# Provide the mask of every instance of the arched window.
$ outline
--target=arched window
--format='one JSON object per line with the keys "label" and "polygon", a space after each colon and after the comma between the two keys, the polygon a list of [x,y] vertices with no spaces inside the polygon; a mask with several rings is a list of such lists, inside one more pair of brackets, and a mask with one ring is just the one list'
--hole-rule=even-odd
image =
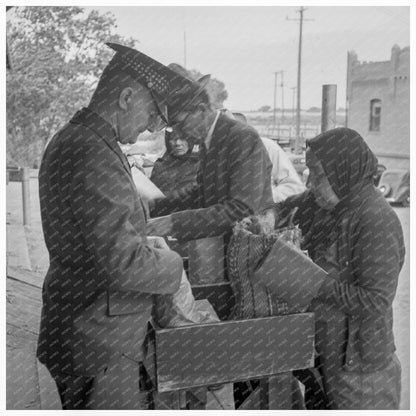
{"label": "arched window", "polygon": [[379,99],[374,99],[370,101],[370,123],[369,130],[372,131],[380,131],[381,111],[381,100]]}

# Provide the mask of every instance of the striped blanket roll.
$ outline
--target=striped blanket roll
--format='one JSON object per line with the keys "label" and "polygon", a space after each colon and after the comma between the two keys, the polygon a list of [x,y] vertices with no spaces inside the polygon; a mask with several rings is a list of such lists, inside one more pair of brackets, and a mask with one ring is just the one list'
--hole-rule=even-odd
{"label": "striped blanket roll", "polygon": [[229,279],[235,298],[235,305],[232,313],[229,319],[233,320],[248,319],[287,314],[296,312],[284,301],[274,294],[270,293],[266,288],[259,283],[254,282],[251,278],[257,266],[267,255],[277,238],[293,244],[298,248],[300,247],[301,237],[300,230],[295,226],[263,233],[259,227],[259,222],[257,217],[249,217],[236,224],[233,230],[233,234],[229,243],[227,253],[227,266]]}

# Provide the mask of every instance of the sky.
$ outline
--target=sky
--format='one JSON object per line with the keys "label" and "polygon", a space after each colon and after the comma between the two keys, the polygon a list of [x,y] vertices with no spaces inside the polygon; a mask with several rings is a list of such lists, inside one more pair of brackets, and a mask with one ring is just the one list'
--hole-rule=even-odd
{"label": "sky", "polygon": [[[292,109],[295,89],[297,82],[299,27],[299,6],[292,7],[274,6],[261,6],[195,7],[185,6],[91,7],[103,13],[110,12],[115,16],[117,23],[116,33],[136,39],[136,48],[165,64],[176,62],[224,81],[229,97],[224,105],[231,110],[255,110],[264,105],[273,106],[275,77],[274,72],[283,70],[283,100],[285,108]],[[368,7],[350,6],[307,6],[304,15],[302,50],[301,107],[307,109],[313,106],[321,107],[323,84],[337,84],[337,107],[345,107],[347,52],[353,50],[357,53],[359,61],[386,61],[390,59],[392,45],[396,44],[402,48],[410,45],[410,8],[406,6],[374,6]],[[282,107],[281,75],[277,76],[276,107]]]}

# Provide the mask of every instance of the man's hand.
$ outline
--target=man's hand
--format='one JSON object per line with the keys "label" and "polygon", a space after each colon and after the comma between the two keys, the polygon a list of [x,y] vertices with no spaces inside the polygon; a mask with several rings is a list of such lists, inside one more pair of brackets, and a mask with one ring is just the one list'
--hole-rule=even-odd
{"label": "man's hand", "polygon": [[165,249],[170,250],[170,248],[163,237],[155,236],[148,236],[147,238],[149,245],[155,248],[161,249]]}
{"label": "man's hand", "polygon": [[147,235],[156,236],[161,236],[165,237],[166,236],[171,235],[173,227],[172,218],[169,214],[168,216],[159,217],[149,220],[147,224]]}

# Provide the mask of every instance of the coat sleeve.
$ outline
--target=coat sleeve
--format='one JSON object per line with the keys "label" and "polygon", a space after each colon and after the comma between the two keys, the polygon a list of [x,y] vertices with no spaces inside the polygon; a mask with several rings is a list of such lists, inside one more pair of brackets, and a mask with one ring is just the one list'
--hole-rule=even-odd
{"label": "coat sleeve", "polygon": [[197,183],[192,183],[187,185],[182,188],[165,194],[166,198],[155,201],[154,207],[151,210],[151,216],[154,217],[168,215],[172,213],[189,209],[197,208],[200,204],[200,196],[201,194],[200,185],[197,181]]}
{"label": "coat sleeve", "polygon": [[272,177],[272,187],[273,199],[276,203],[282,201],[291,195],[295,195],[305,191],[305,187],[302,183],[298,175],[286,153],[276,145],[276,148],[273,153],[273,158],[271,158],[273,164]]}
{"label": "coat sleeve", "polygon": [[292,219],[294,224],[299,225],[303,234],[306,234],[308,228],[307,224],[311,222],[316,208],[313,204],[313,197],[310,191],[306,190],[300,194],[291,195],[283,201],[273,204],[272,208],[274,212],[276,222],[275,227],[276,229],[290,226],[289,221],[293,212],[295,214]]}
{"label": "coat sleeve", "polygon": [[256,213],[266,204],[272,201],[270,180],[271,170],[271,162],[263,145],[255,132],[246,131],[244,137],[237,137],[236,133],[228,138],[230,152],[227,156],[229,165],[226,178],[213,178],[213,172],[206,172],[207,180],[219,180],[227,183],[227,196],[214,205],[202,208],[179,212],[172,214],[173,231],[172,236],[182,240],[196,239],[220,235],[230,231],[234,223],[245,217]]}
{"label": "coat sleeve", "polygon": [[400,223],[394,212],[383,215],[372,209],[363,211],[357,230],[351,244],[351,260],[354,279],[350,279],[351,283],[342,281],[329,276],[320,289],[320,297],[326,302],[335,305],[349,315],[370,316],[383,315],[392,304],[396,291],[400,269],[403,263],[404,253],[404,246]]}
{"label": "coat sleeve", "polygon": [[73,159],[73,175],[71,195],[71,203],[74,214],[78,219],[79,231],[82,235],[99,271],[107,282],[110,290],[133,291],[160,294],[174,293],[179,286],[182,272],[182,261],[179,255],[172,251],[153,248],[147,245],[144,214],[127,172],[116,153],[108,147],[97,147],[97,141],[86,135],[78,152],[78,158]]}

